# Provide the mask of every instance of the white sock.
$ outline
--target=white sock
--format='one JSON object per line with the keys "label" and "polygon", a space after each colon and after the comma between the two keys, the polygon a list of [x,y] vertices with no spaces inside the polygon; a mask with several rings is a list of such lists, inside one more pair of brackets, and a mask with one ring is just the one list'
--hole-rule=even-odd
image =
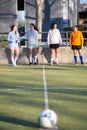
{"label": "white sock", "polygon": [[29,58],[29,62],[32,63],[32,57],[30,56]]}
{"label": "white sock", "polygon": [[37,60],[37,56],[34,56],[34,61],[36,64]]}
{"label": "white sock", "polygon": [[58,58],[56,58],[56,62],[58,62]]}
{"label": "white sock", "polygon": [[51,58],[51,64],[53,64],[53,58]]}
{"label": "white sock", "polygon": [[13,65],[15,65],[15,61],[13,57],[11,59]]}
{"label": "white sock", "polygon": [[15,61],[14,59],[15,63],[16,63],[16,62],[18,58],[19,57],[15,57]]}
{"label": "white sock", "polygon": [[56,62],[58,65],[58,58],[56,58]]}

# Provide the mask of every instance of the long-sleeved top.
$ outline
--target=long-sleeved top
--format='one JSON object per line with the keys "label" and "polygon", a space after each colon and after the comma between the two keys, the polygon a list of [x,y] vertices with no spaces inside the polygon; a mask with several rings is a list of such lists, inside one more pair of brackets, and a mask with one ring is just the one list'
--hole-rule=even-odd
{"label": "long-sleeved top", "polygon": [[62,43],[62,40],[60,32],[58,29],[55,29],[51,30],[51,28],[48,33],[47,39],[48,45],[53,44],[58,44]]}
{"label": "long-sleeved top", "polygon": [[10,32],[9,33],[7,39],[8,40],[8,44],[17,43],[19,42],[19,33],[18,32],[16,33],[12,31]]}
{"label": "long-sleeved top", "polygon": [[70,35],[70,40],[69,40],[71,47],[73,45],[77,45],[77,46],[85,44],[84,43],[84,39],[81,31],[75,31],[77,32],[73,31]]}
{"label": "long-sleeved top", "polygon": [[25,36],[28,40],[28,44],[38,44],[38,32],[35,30],[28,30],[25,35]]}

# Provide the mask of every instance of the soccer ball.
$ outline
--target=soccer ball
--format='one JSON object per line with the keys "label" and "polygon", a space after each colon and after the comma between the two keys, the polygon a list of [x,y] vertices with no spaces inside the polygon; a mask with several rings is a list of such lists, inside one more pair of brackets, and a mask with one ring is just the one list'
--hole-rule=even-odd
{"label": "soccer ball", "polygon": [[39,123],[42,128],[52,128],[56,125],[57,121],[57,117],[56,113],[52,110],[48,109],[44,110],[43,111],[39,113],[38,120]]}

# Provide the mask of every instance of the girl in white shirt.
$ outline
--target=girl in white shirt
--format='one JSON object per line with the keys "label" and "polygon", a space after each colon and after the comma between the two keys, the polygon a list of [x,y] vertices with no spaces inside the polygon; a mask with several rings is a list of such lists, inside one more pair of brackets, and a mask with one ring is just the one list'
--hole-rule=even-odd
{"label": "girl in white shirt", "polygon": [[62,40],[60,32],[57,28],[57,24],[56,23],[52,23],[49,31],[48,34],[47,39],[49,47],[50,45],[51,53],[51,59],[50,63],[52,66],[54,61],[55,61],[57,65],[58,63],[58,49],[61,42],[62,44]]}
{"label": "girl in white shirt", "polygon": [[11,54],[11,61],[13,66],[16,66],[16,62],[18,58],[19,54],[19,48],[18,44],[19,42],[19,33],[18,33],[16,25],[12,25],[11,27],[11,31],[9,32],[7,40],[8,40],[8,44]]}
{"label": "girl in white shirt", "polygon": [[[37,53],[38,43],[38,30],[36,30],[35,26],[32,22],[30,25],[30,29],[26,32],[25,36],[28,40],[28,44],[29,54],[29,64],[31,65],[33,61],[32,60],[34,59],[34,63],[36,65],[38,61]],[[32,59],[33,55],[33,51],[34,53],[34,58],[33,58]]]}

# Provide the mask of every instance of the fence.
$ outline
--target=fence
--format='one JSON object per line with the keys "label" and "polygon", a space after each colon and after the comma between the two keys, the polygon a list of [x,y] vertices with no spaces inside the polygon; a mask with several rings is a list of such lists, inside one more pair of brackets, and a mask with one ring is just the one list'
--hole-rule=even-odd
{"label": "fence", "polygon": [[[61,32],[62,37],[63,41],[61,46],[59,50],[59,63],[73,63],[73,52],[69,46],[68,47],[69,43],[69,37],[71,32]],[[50,49],[45,47],[47,47],[47,32],[43,32],[38,34],[43,37],[41,38],[43,39],[39,39],[39,43],[38,56],[39,63],[49,63],[50,61]],[[11,63],[9,50],[7,42],[7,33],[1,33],[0,36],[0,64],[6,64]],[[29,60],[28,62],[28,58],[29,54],[26,47],[24,44],[23,46],[25,46],[25,47],[21,47],[19,48],[20,54],[19,52],[20,56],[19,54],[18,64],[28,64]],[[84,62],[87,63],[87,47],[83,47],[82,52],[83,52]],[[87,41],[87,31],[86,31],[84,32],[83,32],[85,36],[84,37],[86,43]],[[26,33],[21,33],[21,36],[25,34]],[[26,43],[25,40],[24,42]]]}
{"label": "fence", "polygon": [[[69,46],[69,41],[70,33],[72,32],[68,31],[61,31],[62,41],[61,47],[62,46]],[[0,47],[7,47],[7,33],[0,33]],[[43,43],[44,44],[48,43],[47,42],[47,33],[49,32],[39,32],[39,37],[42,37],[37,40],[39,40],[39,44]],[[87,46],[87,31],[82,31],[84,38],[84,42],[85,40],[84,45]],[[23,40],[20,42],[20,46],[25,46],[25,40]],[[25,33],[25,32],[23,32],[19,34],[21,35],[19,36],[23,36]]]}

